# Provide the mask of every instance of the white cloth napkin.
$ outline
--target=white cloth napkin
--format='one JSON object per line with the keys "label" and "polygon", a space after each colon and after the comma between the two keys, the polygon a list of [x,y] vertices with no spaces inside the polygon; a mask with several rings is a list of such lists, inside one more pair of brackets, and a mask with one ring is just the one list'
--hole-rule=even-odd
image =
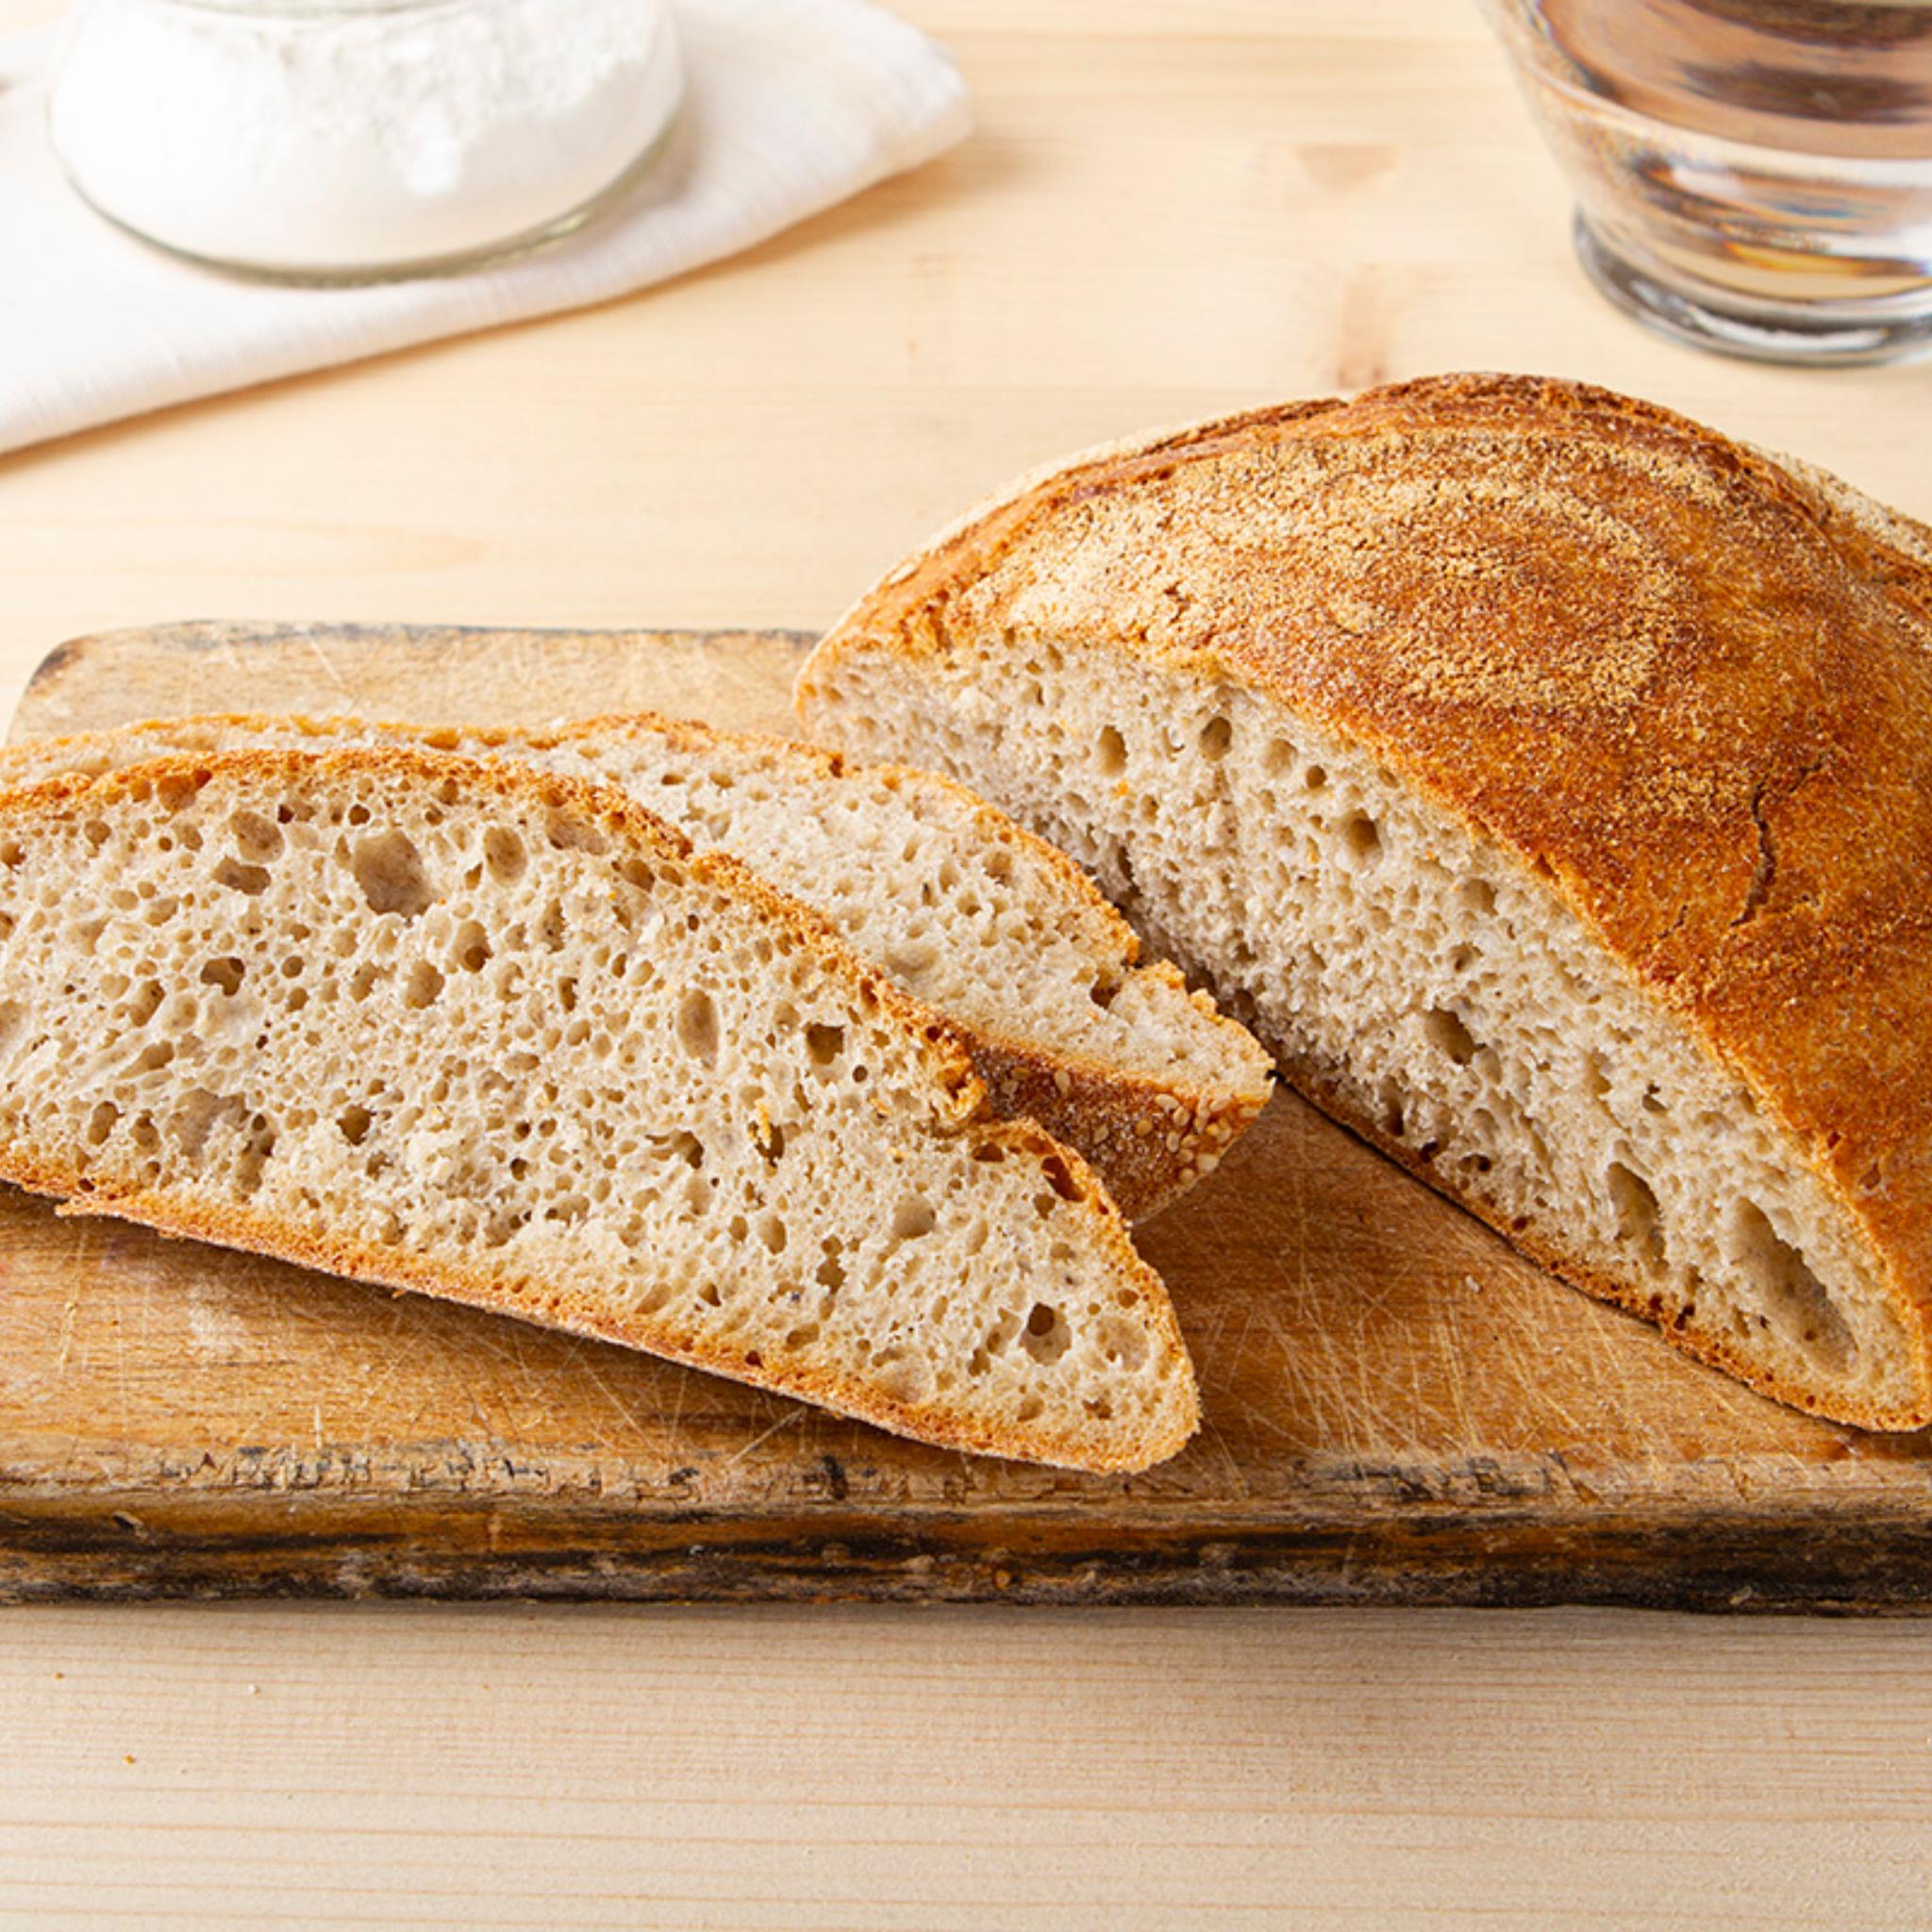
{"label": "white cloth napkin", "polygon": [[437,338],[602,301],[741,250],[954,144],[969,127],[965,87],[946,54],[923,35],[864,0],[676,0],[688,72],[687,98],[668,147],[629,201],[570,239],[492,271],[368,287],[321,290],[258,285],[191,266],[125,236],[91,211],[68,186],[46,142],[40,69],[53,48],[44,30],[0,40],[0,451],[115,419]]}

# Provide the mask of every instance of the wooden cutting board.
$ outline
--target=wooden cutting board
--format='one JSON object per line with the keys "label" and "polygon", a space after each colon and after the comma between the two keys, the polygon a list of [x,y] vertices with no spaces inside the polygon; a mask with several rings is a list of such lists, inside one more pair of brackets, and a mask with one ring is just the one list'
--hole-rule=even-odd
{"label": "wooden cutting board", "polygon": [[[0,1594],[18,1599],[255,1594],[1489,1603],[1590,1601],[1706,1607],[1919,1608],[1932,1602],[1932,1440],[1873,1438],[1791,1415],[1674,1355],[1648,1329],[1551,1281],[1485,1230],[1284,1092],[1208,1185],[1142,1231],[1142,1247],[1169,1282],[1200,1370],[1206,1424],[1180,1458],[1139,1478],[1087,1478],[939,1452],[620,1349],[93,1220],[61,1222],[41,1201],[0,1188]],[[15,737],[71,731],[177,710],[292,708],[436,722],[531,722],[648,704],[736,726],[787,727],[789,676],[809,641],[801,633],[560,633],[195,625],[76,641],[45,660],[20,709]]]}

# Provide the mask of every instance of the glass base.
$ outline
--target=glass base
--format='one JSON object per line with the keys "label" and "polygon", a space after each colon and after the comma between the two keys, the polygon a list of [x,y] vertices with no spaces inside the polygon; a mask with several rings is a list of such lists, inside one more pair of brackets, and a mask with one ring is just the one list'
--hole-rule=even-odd
{"label": "glass base", "polygon": [[1816,367],[1889,363],[1932,356],[1932,288],[1905,300],[1893,296],[1866,303],[1769,303],[1705,284],[1673,284],[1622,254],[1579,211],[1574,221],[1574,246],[1581,264],[1595,287],[1614,305],[1657,333],[1699,348],[1755,360]]}

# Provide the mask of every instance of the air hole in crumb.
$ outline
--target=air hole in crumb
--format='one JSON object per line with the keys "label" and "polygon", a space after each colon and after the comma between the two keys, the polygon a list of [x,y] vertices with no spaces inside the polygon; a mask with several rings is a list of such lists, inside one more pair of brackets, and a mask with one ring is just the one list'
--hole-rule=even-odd
{"label": "air hole in crumb", "polygon": [[1030,1310],[1020,1338],[1023,1348],[1032,1359],[1043,1365],[1058,1362],[1066,1353],[1072,1342],[1072,1333],[1058,1308],[1048,1304],[1036,1303]]}
{"label": "air hole in crumb", "polygon": [[1459,1017],[1448,1008],[1429,1009],[1424,1016],[1424,1036],[1430,1043],[1457,1065],[1467,1065],[1477,1051],[1477,1041]]}
{"label": "air hole in crumb", "polygon": [[936,1212],[931,1204],[923,1197],[915,1195],[901,1199],[894,1211],[891,1226],[893,1238],[902,1241],[919,1239],[931,1232],[936,1224]]}
{"label": "air hole in crumb", "polygon": [[523,841],[508,827],[493,826],[486,831],[483,841],[484,860],[491,875],[499,884],[511,884],[521,877],[526,867],[527,856]]}
{"label": "air hole in crumb", "polygon": [[1278,775],[1292,768],[1296,755],[1295,748],[1288,740],[1277,737],[1270,740],[1265,750],[1262,762],[1264,774],[1271,775]]}
{"label": "air hole in crumb", "polygon": [[924,1354],[913,1349],[896,1348],[880,1352],[876,1364],[881,1391],[890,1398],[908,1406],[917,1406],[929,1400],[934,1392],[935,1379],[931,1364]]}
{"label": "air hole in crumb", "polygon": [[236,1162],[234,1183],[237,1190],[245,1196],[252,1195],[259,1187],[262,1172],[276,1144],[277,1132],[264,1115],[257,1113],[248,1122],[248,1137]]}
{"label": "air hole in crumb", "polygon": [[1098,1338],[1103,1355],[1109,1363],[1131,1372],[1138,1372],[1146,1365],[1150,1346],[1145,1331],[1137,1324],[1116,1316],[1104,1319],[1100,1325]]}
{"label": "air hole in crumb", "polygon": [[345,1141],[352,1146],[359,1146],[365,1138],[372,1123],[372,1115],[368,1109],[358,1105],[352,1105],[338,1116],[337,1124]]}
{"label": "air hole in crumb", "polygon": [[284,844],[283,835],[276,822],[246,809],[238,809],[228,819],[228,829],[235,839],[241,857],[246,860],[261,864],[281,855]]}
{"label": "air hole in crumb", "polygon": [[1117,981],[1097,980],[1090,987],[1090,997],[1093,1005],[1105,1010],[1110,1008],[1121,991],[1121,984]]}
{"label": "air hole in crumb", "polygon": [[219,884],[248,895],[257,895],[265,890],[270,881],[270,874],[260,866],[246,864],[229,856],[222,859],[215,869],[214,877]]}
{"label": "air hole in crumb", "polygon": [[597,856],[608,851],[608,840],[596,827],[558,812],[552,812],[546,820],[545,830],[547,839],[554,848],[565,850],[582,850]]}
{"label": "air hole in crumb", "polygon": [[86,1134],[89,1145],[99,1146],[106,1141],[120,1118],[120,1109],[113,1103],[104,1101],[95,1105],[90,1114]]}
{"label": "air hole in crumb", "polygon": [[239,990],[244,975],[243,962],[238,958],[226,957],[207,961],[198,975],[202,983],[217,986],[226,995],[232,996]]}
{"label": "air hole in crumb", "polygon": [[1098,742],[1098,765],[1102,776],[1117,776],[1125,767],[1125,746],[1121,733],[1113,725],[1107,725],[1100,732]]}
{"label": "air hole in crumb", "polygon": [[411,840],[400,830],[392,830],[358,841],[351,857],[351,869],[370,908],[378,914],[396,913],[406,921],[412,920],[425,910],[432,898],[420,853]]}
{"label": "air hole in crumb", "polygon": [[831,1065],[842,1051],[844,1044],[844,1031],[842,1027],[831,1024],[810,1024],[805,1028],[808,1055],[812,1064],[821,1067]]}
{"label": "air hole in crumb", "polygon": [[1198,744],[1203,757],[1209,762],[1219,762],[1225,757],[1232,741],[1232,724],[1225,716],[1215,716],[1208,721],[1199,734]]}
{"label": "air hole in crumb", "polygon": [[419,960],[411,966],[405,981],[404,1004],[414,1010],[431,1006],[441,994],[446,983],[443,974],[430,962]]}
{"label": "air hole in crumb", "polygon": [[1642,1176],[1622,1162],[1611,1162],[1606,1173],[1607,1191],[1616,1217],[1617,1239],[1639,1247],[1654,1262],[1663,1259],[1664,1248],[1659,1204],[1652,1188]]}
{"label": "air hole in crumb", "polygon": [[758,1226],[758,1236],[764,1246],[774,1255],[783,1252],[787,1243],[788,1232],[785,1223],[778,1215],[769,1213],[760,1217]]}
{"label": "air hole in crumb", "polygon": [[1493,914],[1495,908],[1495,893],[1492,886],[1483,879],[1468,879],[1457,888],[1457,900],[1463,909],[1485,915]]}
{"label": "air hole in crumb", "polygon": [[1042,1171],[1055,1193],[1063,1200],[1075,1201],[1084,1198],[1084,1191],[1063,1160],[1058,1155],[1048,1155],[1042,1161]]}
{"label": "air hole in crumb", "polygon": [[200,1086],[187,1091],[170,1122],[170,1130],[182,1153],[191,1159],[199,1158],[216,1123],[225,1115],[241,1117],[242,1104]]}
{"label": "air hole in crumb", "polygon": [[485,931],[479,923],[469,919],[461,923],[454,936],[451,948],[451,956],[456,963],[465,971],[479,972],[493,955]]}
{"label": "air hole in crumb", "polygon": [[1761,1209],[1749,1201],[1738,1204],[1733,1223],[1733,1251],[1737,1264],[1752,1284],[1774,1327],[1826,1368],[1842,1371],[1856,1355],[1856,1344],[1849,1324],[1799,1250],[1783,1241]]}
{"label": "air hole in crumb", "polygon": [[1381,856],[1382,842],[1377,824],[1367,812],[1356,811],[1344,817],[1339,828],[1343,847],[1350,862],[1358,868],[1373,864]]}
{"label": "air hole in crumb", "polygon": [[695,988],[686,991],[679,1003],[675,1023],[676,1036],[682,1050],[707,1067],[715,1066],[719,1049],[719,1025],[716,1007],[709,993],[702,989]]}
{"label": "air hole in crumb", "polygon": [[1318,791],[1324,789],[1327,782],[1327,774],[1321,765],[1309,765],[1304,775],[1304,785],[1308,791]]}

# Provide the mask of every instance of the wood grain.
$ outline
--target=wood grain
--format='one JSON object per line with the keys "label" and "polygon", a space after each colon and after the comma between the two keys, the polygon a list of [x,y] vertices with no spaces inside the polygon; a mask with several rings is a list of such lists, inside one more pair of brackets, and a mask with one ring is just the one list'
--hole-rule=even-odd
{"label": "wood grain", "polygon": [[1353,1931],[1923,1932],[1932,1878],[1932,1651],[1927,1625],[1612,1618],[1598,1613],[1228,1612],[548,1609],[306,1607],[8,1612],[0,1647],[0,1737],[35,1746],[0,1755],[0,1921],[29,1928],[509,1928],[576,1932],[1186,1932]]}
{"label": "wood grain", "polygon": [[[1552,1282],[1472,1221],[1284,1092],[1213,1178],[1140,1235],[1173,1292],[1202,1376],[1204,1430],[1177,1460],[1139,1478],[1093,1479],[930,1451],[791,1403],[613,1348],[92,1220],[65,1221],[18,1191],[0,1192],[0,1591],[18,1597],[268,1594],[1235,1602],[1623,1603],[1696,1607],[1902,1609],[1932,1605],[1932,1437],[1880,1439],[1795,1416],[1683,1359],[1648,1329]],[[56,652],[31,683],[13,727],[25,736],[231,705],[448,723],[539,721],[644,704],[750,728],[782,722],[802,633],[549,633],[297,625],[150,630],[75,641]]]}

